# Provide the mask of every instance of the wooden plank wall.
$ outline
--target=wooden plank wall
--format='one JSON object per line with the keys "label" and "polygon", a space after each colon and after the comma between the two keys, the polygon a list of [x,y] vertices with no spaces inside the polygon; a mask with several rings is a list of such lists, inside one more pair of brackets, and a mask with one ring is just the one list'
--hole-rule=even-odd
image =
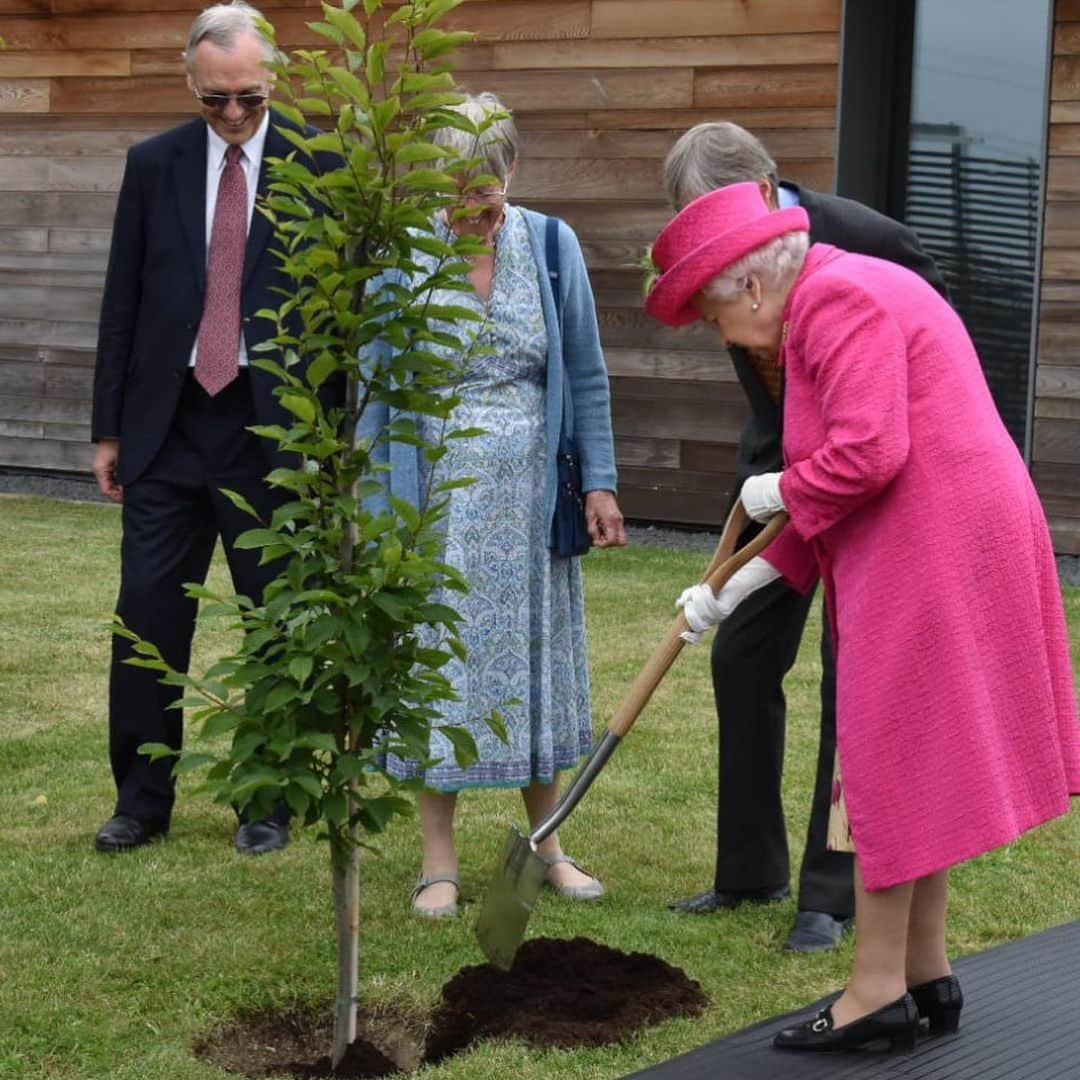
{"label": "wooden plank wall", "polygon": [[[700,328],[674,333],[648,322],[641,313],[638,257],[668,217],[659,181],[661,160],[679,133],[700,120],[730,117],[761,134],[790,178],[824,189],[832,188],[841,0],[503,0],[469,0],[453,18],[481,35],[461,56],[459,76],[469,90],[493,89],[515,110],[525,143],[513,196],[524,203],[566,217],[582,238],[593,275],[612,380],[622,501],[626,514],[653,520],[717,523],[726,505],[733,449],[745,410],[727,358]],[[192,115],[192,101],[183,81],[180,51],[199,0],[0,0],[0,34],[9,44],[0,65],[0,465],[82,470],[88,466],[88,404],[97,314],[113,208],[125,150],[134,141]],[[304,26],[316,0],[263,0],[285,46],[314,40]]]}
{"label": "wooden plank wall", "polygon": [[1037,358],[1033,457],[1032,472],[1050,518],[1056,552],[1080,556],[1080,0],[1056,0],[1048,160],[1040,319]]}

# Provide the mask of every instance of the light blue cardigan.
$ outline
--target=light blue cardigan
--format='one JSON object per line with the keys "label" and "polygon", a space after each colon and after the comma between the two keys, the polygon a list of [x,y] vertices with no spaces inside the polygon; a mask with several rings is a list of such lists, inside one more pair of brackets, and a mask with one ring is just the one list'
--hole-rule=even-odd
{"label": "light blue cardigan", "polygon": [[[565,222],[559,221],[559,279],[563,305],[561,330],[545,253],[545,215],[521,208],[528,228],[533,256],[539,271],[539,283],[548,341],[546,393],[547,469],[544,492],[546,520],[553,520],[556,496],[555,449],[563,420],[564,400],[564,372],[569,378],[572,414],[566,428],[575,436],[581,460],[583,490],[616,490],[617,476],[614,454],[608,378],[600,342],[594,299],[581,249],[573,230]],[[374,447],[374,460],[391,466],[388,476],[389,493],[415,505],[419,503],[419,449],[403,443],[382,441]],[[359,437],[374,439],[394,417],[386,403],[371,403],[365,410],[358,428]],[[366,504],[376,513],[390,508],[386,496],[369,499]]]}

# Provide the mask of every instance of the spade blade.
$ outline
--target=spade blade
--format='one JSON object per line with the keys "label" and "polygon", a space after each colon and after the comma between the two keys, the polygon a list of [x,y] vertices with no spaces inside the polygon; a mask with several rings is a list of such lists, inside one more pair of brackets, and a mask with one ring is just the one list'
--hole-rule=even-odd
{"label": "spade blade", "polygon": [[476,925],[476,936],[484,953],[493,965],[506,972],[510,969],[517,951],[524,937],[529,918],[543,885],[548,866],[527,837],[515,827],[511,827],[509,835]]}

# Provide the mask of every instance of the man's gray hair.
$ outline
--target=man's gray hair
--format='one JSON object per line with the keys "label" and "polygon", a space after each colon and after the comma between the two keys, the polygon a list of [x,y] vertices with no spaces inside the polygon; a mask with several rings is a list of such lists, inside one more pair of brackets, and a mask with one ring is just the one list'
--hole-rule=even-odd
{"label": "man's gray hair", "polygon": [[725,268],[724,272],[710,280],[702,290],[707,297],[723,301],[733,300],[746,285],[747,276],[757,274],[771,287],[779,289],[791,283],[802,268],[809,245],[809,234],[802,229],[785,233],[771,240]]}
{"label": "man's gray hair", "polygon": [[273,45],[260,31],[257,21],[263,18],[260,11],[242,0],[236,0],[230,3],[219,3],[205,9],[196,17],[190,29],[185,52],[185,60],[189,73],[192,68],[195,49],[205,40],[226,51],[233,51],[238,36],[248,33],[253,34],[263,43],[269,61],[275,54]]}
{"label": "man's gray hair", "polygon": [[759,182],[766,177],[775,189],[777,182],[777,165],[758,139],[739,125],[728,122],[707,122],[696,125],[681,136],[668,154],[663,167],[665,189],[670,203],[677,212],[695,199],[716,189],[740,182]]}
{"label": "man's gray hair", "polygon": [[478,136],[454,127],[445,127],[438,130],[432,138],[435,143],[462,157],[484,159],[479,171],[492,173],[505,185],[517,158],[519,146],[519,135],[510,113],[494,93],[485,92],[475,95],[466,95],[464,101],[449,109],[464,116],[475,125],[479,126],[495,113],[505,114],[488,125]]}

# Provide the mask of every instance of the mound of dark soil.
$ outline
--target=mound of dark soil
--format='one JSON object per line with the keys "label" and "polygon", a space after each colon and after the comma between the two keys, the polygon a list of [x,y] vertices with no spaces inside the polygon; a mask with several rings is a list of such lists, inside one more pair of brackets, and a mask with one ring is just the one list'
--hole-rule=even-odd
{"label": "mound of dark soil", "polygon": [[385,1005],[358,1018],[358,1036],[338,1070],[331,1071],[327,1051],[332,1036],[329,1009],[324,1012],[268,1012],[247,1014],[214,1034],[196,1049],[199,1056],[226,1070],[253,1078],[285,1074],[301,1080],[335,1080],[403,1075],[429,1063],[434,1064],[486,1037],[512,1037],[534,1046],[591,1046],[616,1043],[638,1028],[674,1016],[696,1015],[707,1003],[699,983],[657,957],[641,953],[627,954],[584,938],[568,940],[537,938],[523,944],[508,974],[487,964],[465,967],[443,987],[441,999],[429,1021]]}
{"label": "mound of dark soil", "polygon": [[565,940],[537,938],[523,944],[510,971],[505,973],[488,964],[466,967],[445,985],[426,1040],[424,1060],[433,1064],[485,1037],[515,1037],[533,1046],[591,1046],[615,1043],[636,1029],[673,1016],[696,1015],[708,1003],[699,983],[657,957],[641,953],[627,954],[584,938]]}

